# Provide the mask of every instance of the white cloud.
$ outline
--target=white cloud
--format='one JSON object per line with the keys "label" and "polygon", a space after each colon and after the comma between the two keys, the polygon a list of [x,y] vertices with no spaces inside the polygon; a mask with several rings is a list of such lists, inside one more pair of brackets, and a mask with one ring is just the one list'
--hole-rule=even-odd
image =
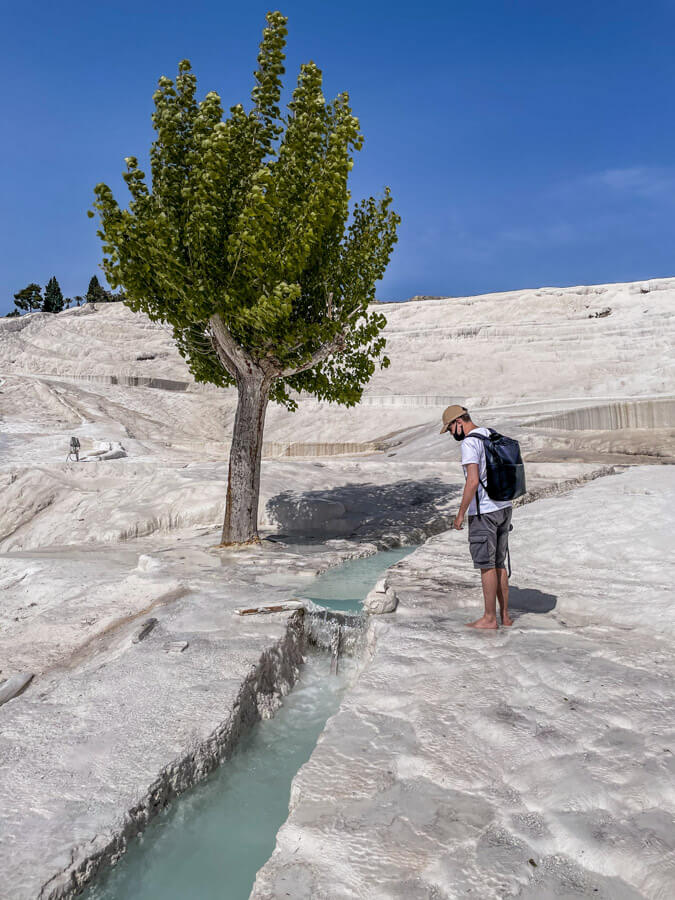
{"label": "white cloud", "polygon": [[634,166],[633,167],[609,169],[589,176],[585,179],[587,184],[603,187],[618,192],[627,193],[644,197],[654,197],[675,191],[675,171],[666,167]]}

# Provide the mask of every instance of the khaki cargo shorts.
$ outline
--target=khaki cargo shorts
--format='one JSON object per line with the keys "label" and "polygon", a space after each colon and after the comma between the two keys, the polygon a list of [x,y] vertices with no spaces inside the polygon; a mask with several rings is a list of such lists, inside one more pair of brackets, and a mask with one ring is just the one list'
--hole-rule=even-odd
{"label": "khaki cargo shorts", "polygon": [[486,513],[482,513],[480,517],[473,515],[468,516],[469,526],[469,542],[471,555],[475,568],[482,569],[500,568],[506,570],[506,561],[508,553],[508,535],[512,527],[511,523],[512,507],[507,507],[502,509]]}

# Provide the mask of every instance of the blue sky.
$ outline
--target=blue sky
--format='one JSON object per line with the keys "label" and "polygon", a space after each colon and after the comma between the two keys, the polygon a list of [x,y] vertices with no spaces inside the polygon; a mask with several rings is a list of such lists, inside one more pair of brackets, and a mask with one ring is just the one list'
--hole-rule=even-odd
{"label": "blue sky", "polygon": [[[377,296],[401,300],[415,294],[469,294],[522,287],[620,281],[675,275],[675,53],[675,3],[670,0],[553,3],[541,0],[399,4],[377,0],[336,4],[293,0],[278,6],[290,19],[286,81],[292,85],[300,63],[312,59],[323,69],[327,95],[347,89],[367,140],[353,171],[352,188],[355,199],[390,186],[403,221],[395,254]],[[5,127],[0,172],[0,313],[13,308],[12,294],[34,279],[43,285],[55,274],[68,296],[84,292],[102,257],[94,221],[86,217],[95,183],[105,180],[126,203],[121,173],[125,155],[146,156],[151,140],[151,96],[160,74],[174,75],[180,58],[191,59],[201,95],[216,89],[226,106],[248,100],[266,4],[219,1],[9,3],[3,0],[0,42]]]}

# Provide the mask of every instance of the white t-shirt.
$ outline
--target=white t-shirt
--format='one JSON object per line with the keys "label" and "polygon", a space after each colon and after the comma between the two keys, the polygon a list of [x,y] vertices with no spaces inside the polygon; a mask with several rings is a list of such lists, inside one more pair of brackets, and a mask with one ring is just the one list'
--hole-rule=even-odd
{"label": "white t-shirt", "polygon": [[[467,476],[467,465],[471,463],[478,464],[480,481],[484,484],[479,483],[477,490],[481,513],[486,512],[492,512],[504,508],[512,506],[512,501],[495,501],[489,498],[483,486],[487,483],[486,460],[484,442],[478,438],[470,437],[475,431],[489,437],[489,429],[485,427],[477,427],[461,443],[461,460],[465,477]],[[476,500],[475,495],[468,508],[468,515],[477,515]]]}

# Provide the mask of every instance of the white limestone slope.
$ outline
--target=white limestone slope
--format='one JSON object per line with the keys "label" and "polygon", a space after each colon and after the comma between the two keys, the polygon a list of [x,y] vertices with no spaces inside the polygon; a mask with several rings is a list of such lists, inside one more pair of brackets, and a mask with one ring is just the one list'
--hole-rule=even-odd
{"label": "white limestone slope", "polygon": [[[344,418],[330,405],[289,417],[283,410],[271,411],[268,430],[270,439],[337,439],[345,421],[350,423],[349,440],[379,437],[390,418],[409,426],[413,409],[445,405],[448,399],[463,398],[470,407],[496,406],[541,400],[647,396],[672,393],[674,364],[675,279],[659,279],[647,282],[560,288],[542,288],[460,298],[377,305],[387,318],[386,337],[392,366],[375,374],[366,391],[366,403]],[[0,374],[43,374],[86,377],[158,378],[190,384],[188,369],[171,342],[170,330],[130,311],[120,303],[65,311],[59,315],[39,314],[0,321]],[[374,405],[388,410],[376,416],[369,409]],[[187,426],[201,432],[196,419]],[[603,318],[594,317],[608,308],[611,312]],[[395,411],[403,405],[405,417]]]}
{"label": "white limestone slope", "polygon": [[[391,367],[376,373],[360,405],[351,410],[301,397],[296,414],[275,406],[269,408],[265,435],[267,455],[283,453],[292,441],[296,452],[329,454],[361,442],[372,455],[343,463],[289,466],[268,460],[263,464],[261,526],[298,526],[337,536],[353,530],[354,520],[365,513],[360,502],[347,510],[343,496],[332,495],[329,480],[382,483],[415,481],[423,464],[425,480],[446,479],[456,468],[458,448],[436,432],[442,407],[458,400],[472,407],[493,407],[477,415],[519,437],[528,456],[537,462],[573,461],[583,463],[640,461],[655,451],[668,460],[675,451],[675,431],[671,424],[658,436],[601,431],[581,435],[519,428],[525,414],[553,412],[618,399],[673,395],[675,348],[675,278],[644,283],[519,291],[475,297],[379,305],[389,321],[386,330]],[[6,500],[0,515],[0,548],[17,549],[56,544],[119,540],[189,525],[213,524],[223,513],[225,469],[236,401],[236,393],[194,384],[165,327],[116,303],[66,311],[58,315],[38,314],[0,321],[0,472]],[[95,452],[102,442],[120,444],[126,458],[97,462]],[[80,437],[85,463],[78,466],[64,463],[72,434]],[[277,506],[282,522],[266,506],[266,500],[284,494]],[[290,511],[301,502],[295,484],[304,495],[305,516]],[[588,318],[609,308],[607,317]]]}
{"label": "white limestone slope", "polygon": [[[414,393],[401,388],[406,384],[418,394],[449,394],[466,398],[468,406],[494,406],[523,401],[571,397],[672,393],[675,356],[672,339],[675,316],[675,278],[647,282],[567,288],[545,288],[388,306],[384,308],[388,321],[388,343],[395,368],[375,377],[372,393]],[[606,308],[612,310],[607,317],[594,318]]]}

